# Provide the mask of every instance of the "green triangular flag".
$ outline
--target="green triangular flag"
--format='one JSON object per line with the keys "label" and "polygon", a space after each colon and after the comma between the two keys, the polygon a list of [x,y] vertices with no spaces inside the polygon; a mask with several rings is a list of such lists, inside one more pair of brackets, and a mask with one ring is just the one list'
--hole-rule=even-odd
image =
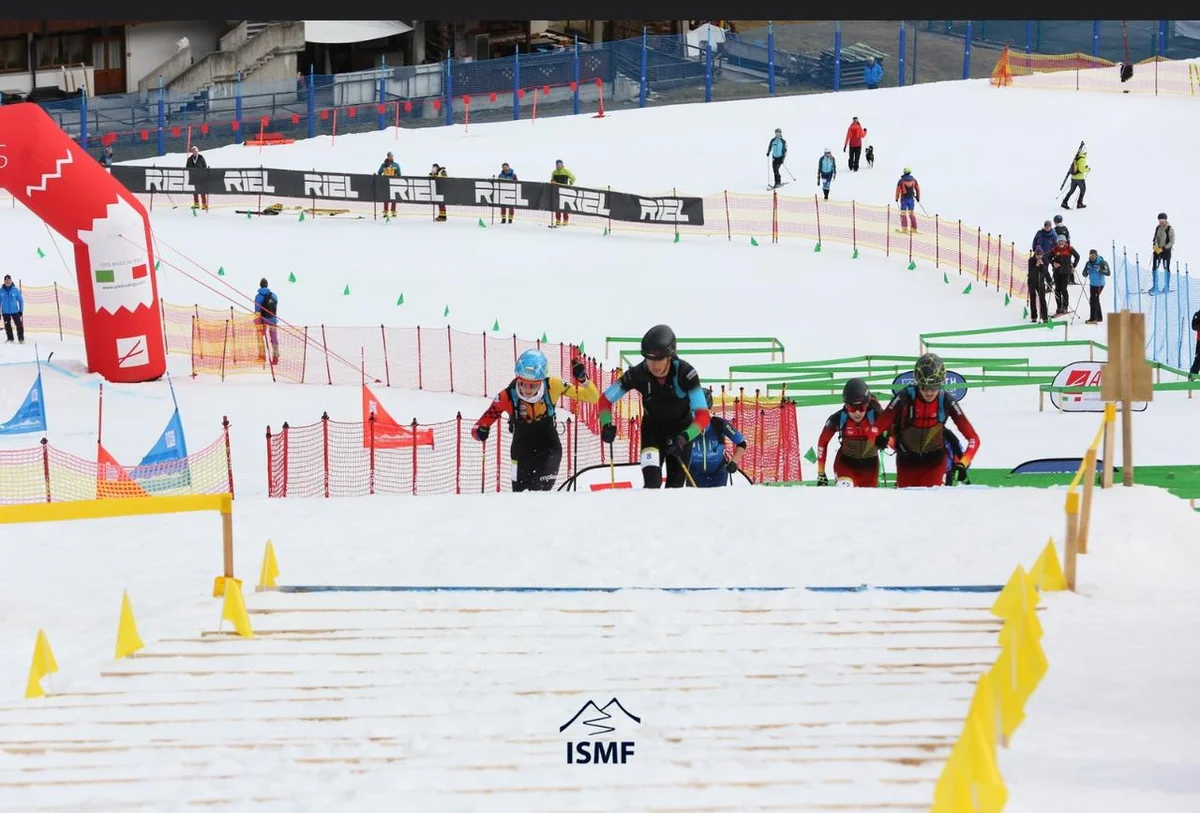
{"label": "green triangular flag", "polygon": [[486,224],[481,216],[478,220],[478,224],[481,228],[482,227],[486,228]]}
{"label": "green triangular flag", "polygon": [[584,346],[584,342],[581,341],[579,345],[578,346],[579,351],[582,355],[585,351]]}
{"label": "green triangular flag", "polygon": [[965,295],[971,293],[973,283],[968,283],[968,285],[963,289],[962,293]]}
{"label": "green triangular flag", "polygon": [[497,331],[500,329],[499,326],[498,319],[496,319],[493,324],[492,331]]}
{"label": "green triangular flag", "polygon": [[38,248],[37,249],[37,255],[40,259],[45,257],[45,255],[43,251],[40,247]]}
{"label": "green triangular flag", "polygon": [[156,260],[155,269],[157,272],[161,267],[161,260]]}
{"label": "green triangular flag", "polygon": [[680,236],[678,232],[676,232],[675,235],[673,242],[676,243],[680,242]]}
{"label": "green triangular flag", "polygon": [[817,456],[814,449],[810,447],[804,456],[804,459],[811,463],[815,463],[817,459]]}
{"label": "green triangular flag", "polygon": [[296,278],[294,272],[289,272],[289,274],[287,280],[290,283],[294,283],[296,282]]}
{"label": "green triangular flag", "polygon": [[443,317],[447,317],[449,313],[449,308],[447,304],[444,309]]}
{"label": "green triangular flag", "polygon": [[1005,306],[1009,305],[1011,301],[1011,297],[1007,292],[1005,295]]}
{"label": "green triangular flag", "polygon": [[223,267],[224,266],[222,266],[218,268],[217,275],[220,276],[225,276],[225,271]]}
{"label": "green triangular flag", "polygon": [[948,275],[945,271],[943,274],[943,279],[945,284],[949,284],[949,280]]}
{"label": "green triangular flag", "polygon": [[605,227],[604,228],[603,235],[601,236],[606,236],[609,234],[609,230],[607,226]]}
{"label": "green triangular flag", "polygon": [[814,253],[820,252],[822,249],[821,243],[819,241],[815,244],[814,249]]}
{"label": "green triangular flag", "polygon": [[852,259],[857,259],[859,256],[859,252],[857,248],[855,248],[852,255]]}
{"label": "green triangular flag", "polygon": [[303,222],[306,218],[305,214],[303,210],[301,210],[299,214],[298,221],[299,222]]}
{"label": "green triangular flag", "polygon": [[916,265],[915,260],[910,260],[910,262],[908,266],[908,270],[914,270],[916,269]]}
{"label": "green triangular flag", "polygon": [[548,340],[546,332],[543,332],[543,333],[540,340],[542,344],[548,343]]}
{"label": "green triangular flag", "polygon": [[343,296],[349,296],[350,294],[350,286],[347,284],[344,289],[343,294]]}
{"label": "green triangular flag", "polygon": [[1023,312],[1022,319],[1027,319],[1029,316],[1029,311],[1027,306],[1023,306]]}
{"label": "green triangular flag", "polygon": [[197,208],[193,206],[191,210],[193,217],[197,217],[198,216],[197,212]]}
{"label": "green triangular flag", "polygon": [[252,219],[252,213],[248,211],[247,212],[246,216],[247,218],[248,219]]}
{"label": "green triangular flag", "polygon": [[759,245],[756,240],[752,235],[750,239],[750,244],[753,246],[757,246]]}

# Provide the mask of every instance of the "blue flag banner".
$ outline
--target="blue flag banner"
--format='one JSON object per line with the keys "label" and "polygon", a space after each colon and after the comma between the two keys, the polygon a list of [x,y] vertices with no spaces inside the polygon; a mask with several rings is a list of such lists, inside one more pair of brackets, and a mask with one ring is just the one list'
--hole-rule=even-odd
{"label": "blue flag banner", "polygon": [[129,475],[145,489],[152,493],[189,488],[191,483],[190,470],[188,465],[186,442],[178,408],[176,408],[156,443],[136,467],[129,469]]}
{"label": "blue flag banner", "polygon": [[[966,383],[965,378],[959,373],[947,370],[944,382],[944,388],[956,402],[961,400],[967,392],[967,388],[961,385]],[[895,378],[892,384],[893,395],[897,394],[906,387],[914,384],[915,377],[913,371],[906,371]]]}
{"label": "blue flag banner", "polygon": [[47,426],[44,402],[44,395],[41,376],[39,372],[24,401],[10,420],[0,425],[0,435],[29,433],[34,432],[43,432],[47,430]]}

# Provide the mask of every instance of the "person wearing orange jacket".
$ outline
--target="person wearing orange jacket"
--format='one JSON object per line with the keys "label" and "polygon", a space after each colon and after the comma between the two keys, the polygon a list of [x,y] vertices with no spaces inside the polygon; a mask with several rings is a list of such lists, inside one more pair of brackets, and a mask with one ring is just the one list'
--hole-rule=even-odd
{"label": "person wearing orange jacket", "polygon": [[848,152],[848,166],[851,171],[858,172],[863,140],[868,132],[860,123],[858,117],[853,117],[852,123],[848,128],[844,145],[844,152]]}

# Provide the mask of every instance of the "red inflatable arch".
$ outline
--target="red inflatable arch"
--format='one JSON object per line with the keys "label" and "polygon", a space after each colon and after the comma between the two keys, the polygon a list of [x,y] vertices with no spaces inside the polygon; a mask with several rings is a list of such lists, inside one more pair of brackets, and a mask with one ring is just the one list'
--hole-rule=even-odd
{"label": "red inflatable arch", "polygon": [[0,186],[73,244],[88,368],[111,382],[132,383],[158,379],[167,369],[148,214],[140,202],[70,137],[35,103],[21,103],[0,107]]}

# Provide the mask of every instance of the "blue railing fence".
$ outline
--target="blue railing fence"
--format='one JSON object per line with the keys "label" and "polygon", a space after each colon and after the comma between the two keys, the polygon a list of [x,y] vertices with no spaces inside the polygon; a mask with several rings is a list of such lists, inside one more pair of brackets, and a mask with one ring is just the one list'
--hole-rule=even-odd
{"label": "blue railing fence", "polygon": [[1188,371],[1195,359],[1196,331],[1191,328],[1192,315],[1200,308],[1200,279],[1190,277],[1188,264],[1176,261],[1170,271],[1153,268],[1153,260],[1128,251],[1124,246],[1118,251],[1114,242],[1109,260],[1112,273],[1112,307],[1114,311],[1125,309],[1146,314],[1146,353],[1149,358]]}

